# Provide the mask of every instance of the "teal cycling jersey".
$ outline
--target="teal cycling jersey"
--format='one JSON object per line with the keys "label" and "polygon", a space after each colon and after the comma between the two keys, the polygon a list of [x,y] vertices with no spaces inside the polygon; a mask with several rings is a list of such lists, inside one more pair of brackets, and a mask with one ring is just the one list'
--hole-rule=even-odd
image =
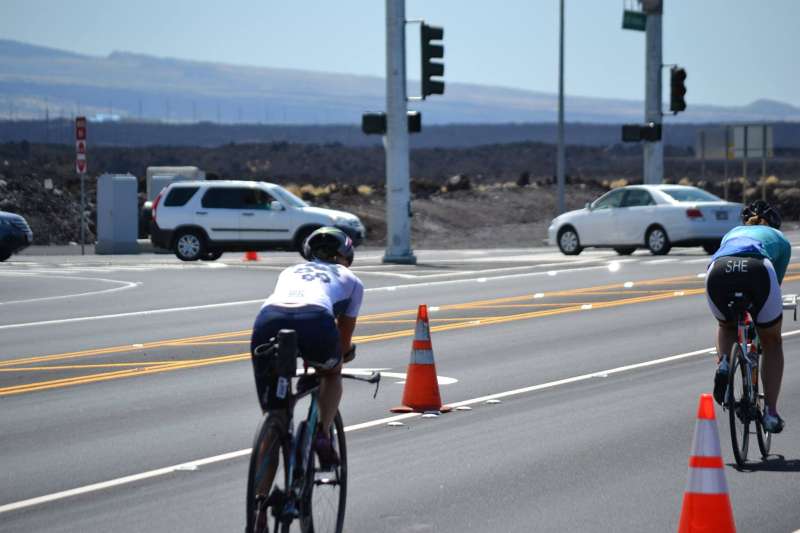
{"label": "teal cycling jersey", "polygon": [[789,242],[780,231],[768,226],[760,225],[752,225],[748,226],[738,226],[729,231],[723,238],[719,249],[712,257],[712,262],[720,257],[727,256],[752,257],[761,257],[769,259],[772,263],[775,269],[779,283],[782,283],[791,255],[791,246]]}

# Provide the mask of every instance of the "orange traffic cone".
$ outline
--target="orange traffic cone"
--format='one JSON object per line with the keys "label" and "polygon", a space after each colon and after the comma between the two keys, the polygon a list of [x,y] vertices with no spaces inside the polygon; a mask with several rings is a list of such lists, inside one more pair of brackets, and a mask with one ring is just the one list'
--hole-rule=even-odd
{"label": "orange traffic cone", "polygon": [[244,260],[247,261],[258,261],[259,257],[256,251],[247,251],[245,254]]}
{"label": "orange traffic cone", "polygon": [[702,532],[727,533],[736,531],[732,509],[729,498],[727,485],[725,477],[712,395],[702,394],[700,399],[691,455],[689,461],[689,467],[687,485],[684,496],[679,526],[679,533]]}
{"label": "orange traffic cone", "polygon": [[430,335],[427,305],[419,305],[415,332],[401,406],[395,407],[389,410],[398,413],[437,411],[442,412],[451,411],[451,407],[442,405],[437,378]]}

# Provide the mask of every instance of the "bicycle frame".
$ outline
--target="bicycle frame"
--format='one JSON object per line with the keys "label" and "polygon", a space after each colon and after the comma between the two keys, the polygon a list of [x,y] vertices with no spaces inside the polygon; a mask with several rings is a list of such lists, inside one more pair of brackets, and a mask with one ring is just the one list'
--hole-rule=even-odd
{"label": "bicycle frame", "polygon": [[[312,467],[313,455],[312,447],[319,417],[318,397],[319,393],[319,380],[314,386],[298,395],[293,395],[291,404],[287,411],[287,431],[291,437],[292,444],[289,452],[288,473],[290,494],[286,501],[283,512],[295,518],[300,514],[297,505],[305,490],[306,478],[305,473]],[[294,409],[298,400],[309,395],[311,396],[308,412],[304,422],[304,431],[296,433],[293,419]],[[304,373],[300,377],[309,375]],[[300,458],[300,464],[296,463]]]}

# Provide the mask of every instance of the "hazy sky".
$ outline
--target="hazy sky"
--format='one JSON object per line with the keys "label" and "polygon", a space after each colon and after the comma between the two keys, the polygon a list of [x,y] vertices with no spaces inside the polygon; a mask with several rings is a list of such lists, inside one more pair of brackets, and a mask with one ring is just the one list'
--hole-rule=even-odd
{"label": "hazy sky", "polygon": [[[170,57],[252,65],[384,76],[385,68],[385,0],[136,0],[2,0],[0,7],[0,37],[96,55],[118,50]],[[664,0],[664,63],[678,63],[687,69],[688,104],[743,105],[760,98],[771,98],[800,106],[800,0]],[[446,81],[498,85],[548,92],[557,91],[558,41],[558,0],[406,0],[406,19],[420,19],[445,28]],[[634,0],[566,0],[566,46],[565,73],[567,94],[642,100],[644,89],[644,33],[621,29],[623,5]],[[418,78],[418,30],[409,28],[409,78]]]}

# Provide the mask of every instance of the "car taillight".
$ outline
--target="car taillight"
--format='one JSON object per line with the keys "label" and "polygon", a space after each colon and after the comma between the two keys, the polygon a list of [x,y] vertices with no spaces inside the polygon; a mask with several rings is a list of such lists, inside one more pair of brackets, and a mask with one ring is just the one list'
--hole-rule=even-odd
{"label": "car taillight", "polygon": [[152,220],[156,221],[156,214],[158,205],[163,194],[162,190],[156,197],[152,205]]}
{"label": "car taillight", "polygon": [[703,218],[703,214],[702,213],[699,209],[695,208],[690,208],[686,210],[686,214],[689,219],[692,219]]}

